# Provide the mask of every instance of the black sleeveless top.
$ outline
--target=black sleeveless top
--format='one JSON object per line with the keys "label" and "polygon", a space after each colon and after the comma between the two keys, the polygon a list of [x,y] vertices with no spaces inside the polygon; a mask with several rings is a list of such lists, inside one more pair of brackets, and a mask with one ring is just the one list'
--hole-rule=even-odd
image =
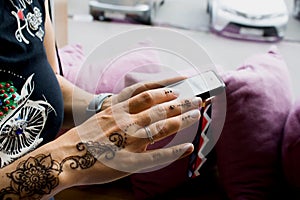
{"label": "black sleeveless top", "polygon": [[45,18],[45,13],[44,0],[1,0],[0,3],[0,167],[4,166],[39,146],[53,140],[58,132],[61,126],[63,118],[63,101],[61,91],[55,75],[47,59],[43,43],[45,32],[44,26]]}

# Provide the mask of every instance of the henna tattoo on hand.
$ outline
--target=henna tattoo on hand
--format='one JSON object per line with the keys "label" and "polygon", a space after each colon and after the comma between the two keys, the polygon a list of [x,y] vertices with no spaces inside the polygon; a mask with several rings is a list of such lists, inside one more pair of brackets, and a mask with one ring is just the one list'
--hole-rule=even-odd
{"label": "henna tattoo on hand", "polygon": [[70,156],[62,160],[62,161],[60,164],[61,172],[62,170],[62,169],[65,165],[66,162],[70,162],[69,167],[72,169],[79,169],[77,168],[83,169],[87,169],[91,167],[95,164],[96,160],[95,158],[90,151],[86,151],[87,145],[87,143],[78,143],[76,146],[76,147],[79,152],[84,151],[85,151],[85,154],[82,156]]}
{"label": "henna tattoo on hand", "polygon": [[137,122],[134,122],[129,124],[125,127],[124,132],[128,132],[129,128],[131,128],[133,126],[137,125]]}
{"label": "henna tattoo on hand", "polygon": [[187,116],[182,117],[182,121],[184,121],[192,117],[189,115]]}
{"label": "henna tattoo on hand", "polygon": [[96,160],[100,159],[100,157],[104,155],[105,159],[110,160],[112,160],[115,156],[115,152],[121,149],[112,144],[105,144],[97,142],[88,142],[86,143],[85,144],[86,148],[87,148],[90,155],[88,156],[91,156],[92,154],[94,162],[96,162]]}
{"label": "henna tattoo on hand", "polygon": [[175,105],[171,105],[170,107],[169,105],[170,110],[174,110],[175,109]]}
{"label": "henna tattoo on hand", "polygon": [[178,107],[187,107],[188,108],[192,106],[192,102],[189,100],[185,100],[184,103],[179,104]]}
{"label": "henna tattoo on hand", "polygon": [[113,143],[118,147],[121,148],[125,148],[125,146],[127,143],[126,144],[127,140],[127,135],[125,132],[124,136],[119,133],[115,132],[116,133],[112,133],[109,137],[109,140]]}
{"label": "henna tattoo on hand", "polygon": [[172,94],[174,92],[171,90],[165,90],[165,94],[167,95],[168,94]]}
{"label": "henna tattoo on hand", "polygon": [[59,165],[56,161],[51,158],[51,155],[39,155],[35,157],[31,157],[24,161],[20,162],[16,170],[11,173],[7,174],[7,177],[11,179],[11,186],[0,191],[0,199],[40,199],[44,195],[50,193],[52,189],[56,187],[59,183],[58,175],[59,175],[61,171]]}
{"label": "henna tattoo on hand", "polygon": [[[0,191],[0,200],[27,199],[34,200],[41,199],[45,195],[50,194],[53,189],[59,185],[59,175],[63,172],[64,166],[65,168],[68,162],[71,169],[87,169],[93,167],[99,157],[104,156],[104,158],[110,160],[114,158],[116,151],[120,150],[120,148],[112,144],[107,144],[96,142],[87,142],[85,143],[79,143],[75,146],[79,152],[84,152],[83,155],[70,156],[63,159],[60,163],[52,158],[51,154],[47,155],[43,154],[38,155],[34,157],[30,157],[26,160],[20,162],[15,171],[7,174],[7,176],[10,180],[10,187],[4,188]],[[125,139],[121,140],[120,135],[117,144],[124,144]],[[115,135],[112,134],[111,136],[114,137]]]}

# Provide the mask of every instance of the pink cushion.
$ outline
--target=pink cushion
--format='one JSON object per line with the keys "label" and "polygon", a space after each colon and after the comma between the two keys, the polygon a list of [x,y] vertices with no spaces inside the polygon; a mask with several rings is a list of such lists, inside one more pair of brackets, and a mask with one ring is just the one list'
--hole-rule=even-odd
{"label": "pink cushion", "polygon": [[280,182],[280,148],[284,125],[291,106],[292,96],[290,84],[290,78],[286,64],[276,48],[272,48],[268,53],[253,56],[246,60],[241,67],[234,71],[230,71],[222,76],[227,86],[227,114],[225,124],[221,136],[216,145],[217,161],[219,172],[221,182],[228,196],[232,200],[245,200],[247,199],[256,200],[268,199],[272,194],[272,192],[278,191],[276,187]]}
{"label": "pink cushion", "polygon": [[[86,55],[84,55],[82,46],[78,44],[73,45],[69,45],[59,50],[59,53],[62,61],[64,77],[79,87],[89,92],[97,94],[104,92],[109,92],[116,93],[123,89],[125,85],[125,75],[129,72],[134,71],[146,73],[152,73],[159,72],[162,68],[158,65],[160,62],[159,57],[155,51],[151,50],[143,50],[135,51],[131,53],[121,57],[114,62],[110,65],[111,61],[113,61],[109,59],[105,60],[99,60],[99,62],[92,64],[85,64]],[[142,42],[138,44],[137,43],[137,47],[146,47],[150,44],[146,42]]]}
{"label": "pink cushion", "polygon": [[[220,139],[217,145],[218,165],[221,180],[225,190],[231,199],[264,199],[270,192],[277,180],[279,160],[278,152],[284,124],[291,102],[291,93],[287,68],[282,58],[276,50],[272,49],[267,53],[250,57],[240,68],[222,75],[227,87],[227,101],[228,105],[226,122]],[[108,71],[103,71],[109,61],[102,61],[94,66],[88,66],[77,80],[76,78],[83,62],[82,50],[80,46],[70,47],[61,52],[64,65],[65,77],[84,89],[93,93],[108,92],[116,92],[126,86],[149,78],[153,79],[153,74],[148,73],[164,72],[157,65],[153,68],[149,67],[154,63],[159,63],[159,59],[155,53],[150,51],[137,53],[121,59]],[[131,177],[135,194],[138,199],[148,198],[167,191],[180,185],[187,180],[187,167],[188,157],[157,171],[140,174],[136,174]],[[149,66],[143,69],[139,71],[139,66]],[[98,80],[99,76],[104,74],[103,79]],[[155,145],[163,145],[167,140]]]}
{"label": "pink cushion", "polygon": [[300,99],[298,99],[293,106],[289,115],[285,126],[283,142],[282,149],[282,158],[283,156],[282,162],[285,175],[289,185],[294,189],[296,189],[299,194],[300,190]]}
{"label": "pink cushion", "polygon": [[58,50],[59,55],[62,66],[64,69],[65,74],[69,77],[68,74],[70,69],[75,68],[82,65],[83,61],[84,61],[85,57],[82,46],[79,44],[69,44],[71,45],[67,45],[59,49]]}

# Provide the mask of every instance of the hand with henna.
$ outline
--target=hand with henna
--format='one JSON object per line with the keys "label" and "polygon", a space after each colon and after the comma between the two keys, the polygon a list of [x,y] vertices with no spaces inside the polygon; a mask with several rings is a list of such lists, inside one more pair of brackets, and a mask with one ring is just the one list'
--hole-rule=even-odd
{"label": "hand with henna", "polygon": [[183,78],[174,78],[157,82],[140,83],[124,89],[118,94],[112,96],[104,103],[102,111],[96,114],[82,124],[72,129],[60,137],[23,157],[12,164],[5,167],[1,174],[4,178],[1,184],[0,199],[16,197],[32,199],[46,199],[66,188],[78,185],[100,184],[110,182],[138,171],[150,169],[155,166],[164,165],[186,156],[193,152],[193,146],[190,142],[171,147],[153,150],[147,150],[147,146],[173,134],[197,122],[200,117],[200,111],[201,99],[197,98],[189,99],[178,99],[179,92],[164,86],[178,81]]}
{"label": "hand with henna", "polygon": [[[175,91],[165,86],[178,81],[183,78],[175,78],[158,82],[140,83],[124,89],[124,90],[108,99],[109,103],[106,102],[106,108],[101,112],[97,114],[76,129],[80,138],[84,142],[93,141],[87,144],[89,152],[98,160],[97,163],[119,171],[122,175],[148,169],[155,166],[170,163],[179,158],[189,155],[193,150],[192,144],[183,144],[169,148],[150,151],[146,151],[148,145],[173,134],[193,124],[199,120],[200,116],[199,107],[201,104],[201,99],[197,98],[191,99],[178,99],[179,91]],[[94,178],[98,177],[96,181],[110,181],[102,178],[100,174],[92,177]]]}

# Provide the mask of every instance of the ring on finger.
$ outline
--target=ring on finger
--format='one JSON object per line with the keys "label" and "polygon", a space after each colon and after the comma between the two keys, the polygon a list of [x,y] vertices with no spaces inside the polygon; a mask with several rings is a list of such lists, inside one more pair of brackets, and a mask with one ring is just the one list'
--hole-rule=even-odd
{"label": "ring on finger", "polygon": [[154,144],[154,141],[153,136],[151,132],[149,127],[147,126],[144,127],[144,128],[148,138],[150,142],[150,144]]}

